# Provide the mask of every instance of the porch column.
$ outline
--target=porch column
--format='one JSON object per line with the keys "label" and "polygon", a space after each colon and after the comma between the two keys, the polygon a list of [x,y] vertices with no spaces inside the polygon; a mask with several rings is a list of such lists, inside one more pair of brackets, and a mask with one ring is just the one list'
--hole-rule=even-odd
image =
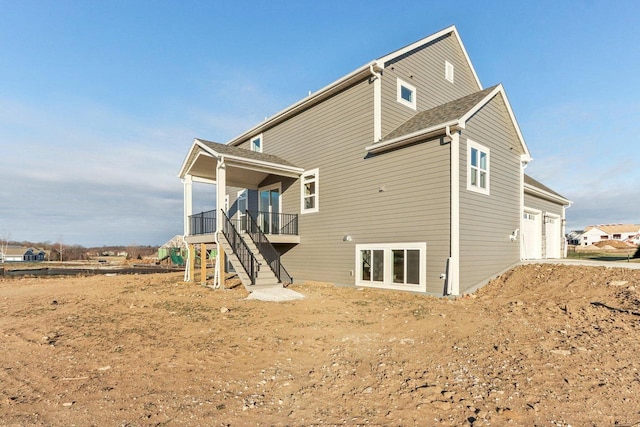
{"label": "porch column", "polygon": [[192,176],[187,174],[183,180],[183,189],[184,195],[183,199],[184,207],[184,231],[183,235],[186,236],[190,234],[189,223],[189,218],[192,214]]}
{"label": "porch column", "polygon": [[200,255],[201,261],[201,285],[205,286],[206,284],[207,259],[207,252],[206,245],[205,243],[201,243],[201,257]]}
{"label": "porch column", "polygon": [[[218,157],[216,176],[216,232],[218,235],[222,232],[224,224],[224,220],[222,212],[225,206],[226,186],[226,167],[224,157]],[[216,244],[217,253],[215,269],[216,268],[218,272],[217,279],[218,282],[213,287],[222,289],[224,285],[226,273],[225,268],[224,252],[220,244]]]}

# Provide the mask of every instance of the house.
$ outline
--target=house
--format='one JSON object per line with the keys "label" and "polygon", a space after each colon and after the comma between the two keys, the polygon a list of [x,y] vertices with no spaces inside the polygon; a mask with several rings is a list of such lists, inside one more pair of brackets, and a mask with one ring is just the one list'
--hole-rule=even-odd
{"label": "house", "polygon": [[640,225],[634,224],[607,224],[605,225],[592,225],[587,227],[580,237],[580,245],[585,246],[591,245],[598,242],[608,240],[613,240],[628,241],[629,243],[638,244],[638,235],[640,235]]}
{"label": "house", "polygon": [[42,249],[33,247],[28,247],[8,246],[4,252],[0,251],[0,262],[38,262],[45,261],[48,255],[46,251]]}
{"label": "house", "polygon": [[[502,85],[483,87],[454,25],[366,64],[223,144],[197,138],[193,142],[178,172],[184,187],[184,237],[190,251],[186,279],[194,281],[193,260],[195,244],[220,246],[217,265],[224,265],[225,254],[248,289],[293,281],[315,280],[341,284],[395,289],[438,295],[458,295],[472,291],[526,258],[562,256],[564,213],[569,201],[523,173],[532,158]],[[193,182],[217,185],[211,211],[193,213]],[[220,287],[222,274],[215,283]]]}
{"label": "house", "polygon": [[581,237],[584,232],[584,230],[573,230],[566,234],[567,243],[570,245],[574,245],[574,246],[582,244],[581,243]]}

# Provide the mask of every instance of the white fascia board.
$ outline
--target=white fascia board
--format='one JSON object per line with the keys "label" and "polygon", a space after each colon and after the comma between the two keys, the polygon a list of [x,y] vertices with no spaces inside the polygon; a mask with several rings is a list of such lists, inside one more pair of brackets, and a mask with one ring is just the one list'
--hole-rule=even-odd
{"label": "white fascia board", "polygon": [[196,138],[193,142],[191,147],[188,152],[188,153],[183,162],[180,171],[178,175],[179,178],[183,179],[194,162],[189,163],[188,165],[187,163],[193,152],[196,147],[199,147],[204,148],[202,144],[199,144],[200,141]]}
{"label": "white fascia board", "polygon": [[502,84],[498,84],[494,90],[493,90],[465,114],[460,118],[461,127],[466,127],[466,121],[470,119],[477,111],[485,105],[498,94],[501,94],[520,143],[524,153],[521,161],[529,163],[532,159],[530,153],[523,136],[505,91]]}
{"label": "white fascia board", "polygon": [[377,62],[383,67],[385,63],[405,54],[437,39],[447,34],[452,33],[455,37],[471,70],[479,90],[483,89],[482,85],[472,64],[455,25],[452,25],[440,31],[415,42],[378,59]]}
{"label": "white fascia board", "polygon": [[318,103],[339,91],[343,88],[352,84],[371,74],[370,70],[372,66],[377,67],[375,60],[364,65],[315,92],[303,99],[268,118],[266,120],[227,142],[227,145],[237,145],[247,140],[253,135],[258,134],[271,127],[285,120],[303,109],[307,108]]}
{"label": "white fascia board", "polygon": [[524,191],[532,195],[541,197],[554,202],[560,203],[564,205],[568,205],[570,206],[573,202],[569,200],[554,194],[548,192],[533,186],[525,183],[524,186]]}
{"label": "white fascia board", "polygon": [[404,135],[398,137],[387,141],[382,141],[365,147],[365,150],[373,153],[394,148],[414,142],[418,139],[442,132],[446,129],[447,126],[453,127],[458,125],[458,120],[452,121],[440,124]]}
{"label": "white fascia board", "polygon": [[292,176],[300,176],[304,171],[304,169],[298,167],[285,165],[247,158],[217,152],[212,148],[202,143],[198,140],[199,146],[212,156],[218,158],[224,158],[226,162],[233,163],[234,166],[239,167],[243,166],[247,169],[251,169],[251,165],[268,169],[271,171],[287,172],[293,174]]}

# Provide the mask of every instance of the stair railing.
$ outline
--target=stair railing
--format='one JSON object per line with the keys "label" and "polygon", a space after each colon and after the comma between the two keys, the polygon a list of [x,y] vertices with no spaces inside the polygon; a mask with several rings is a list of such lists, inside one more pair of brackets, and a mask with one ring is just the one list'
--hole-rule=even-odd
{"label": "stair railing", "polygon": [[257,221],[248,210],[246,211],[247,225],[247,233],[253,241],[258,250],[272,270],[279,281],[284,284],[289,284],[293,283],[293,279],[281,263],[280,255],[278,252],[269,241],[258,225]]}
{"label": "stair railing", "polygon": [[251,285],[255,285],[259,269],[259,263],[238,232],[224,211],[222,209],[223,221],[223,233],[250,279]]}

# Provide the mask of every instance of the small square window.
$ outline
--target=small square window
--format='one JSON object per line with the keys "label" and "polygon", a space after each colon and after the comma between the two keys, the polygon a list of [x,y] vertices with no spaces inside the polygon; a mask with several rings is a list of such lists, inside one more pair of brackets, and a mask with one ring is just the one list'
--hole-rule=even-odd
{"label": "small square window", "polygon": [[402,104],[407,106],[415,110],[417,108],[416,105],[417,90],[414,86],[398,78],[397,81],[397,101]]}
{"label": "small square window", "polygon": [[251,139],[250,144],[250,150],[256,152],[263,152],[262,139],[262,135],[259,135]]}

